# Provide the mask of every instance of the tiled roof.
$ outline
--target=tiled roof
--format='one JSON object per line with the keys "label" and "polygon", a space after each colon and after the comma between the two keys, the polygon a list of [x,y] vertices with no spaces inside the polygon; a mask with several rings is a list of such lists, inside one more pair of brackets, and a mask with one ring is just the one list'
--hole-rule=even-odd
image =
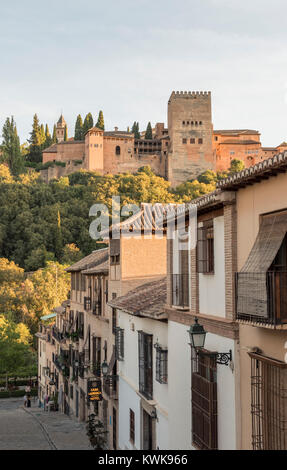
{"label": "tiled roof", "polygon": [[46,149],[43,150],[43,153],[56,153],[57,151],[57,144],[52,144],[51,146],[46,148]]}
{"label": "tiled roof", "polygon": [[126,137],[133,138],[133,134],[132,132],[122,131],[105,131],[104,134],[104,136],[111,137],[119,137],[123,138]]}
{"label": "tiled roof", "polygon": [[229,139],[222,141],[219,145],[229,144],[236,145],[247,145],[256,144],[260,146],[260,142],[259,141],[251,140],[252,139],[246,140],[236,140]]}
{"label": "tiled roof", "polygon": [[256,182],[283,171],[285,172],[287,169],[287,152],[284,152],[262,161],[253,166],[252,166],[232,175],[227,178],[222,180],[217,183],[217,188],[226,190],[231,189],[236,189]]}
{"label": "tiled roof", "polygon": [[66,269],[67,272],[72,272],[85,270],[89,268],[97,266],[101,264],[106,260],[108,259],[108,248],[101,248],[103,249],[96,250],[87,256],[83,258]]}
{"label": "tiled roof", "polygon": [[245,134],[247,135],[260,134],[259,131],[255,130],[247,129],[233,129],[229,130],[214,130],[213,132],[214,134],[231,135],[239,135]]}
{"label": "tiled roof", "polygon": [[81,270],[82,274],[86,274],[88,275],[95,274],[108,273],[109,271],[109,261],[107,258],[107,260],[100,264],[94,267],[86,269],[87,270],[82,271]]}
{"label": "tiled roof", "polygon": [[127,219],[114,225],[104,232],[103,231],[102,235],[104,239],[108,238],[111,231],[123,234],[138,233],[144,230],[146,234],[147,233],[157,232],[158,233],[163,230],[163,223],[160,222],[165,220],[167,214],[167,210],[172,207],[176,207],[176,204],[165,204],[157,203],[159,204],[142,203],[139,211]]}
{"label": "tiled roof", "polygon": [[166,277],[155,281],[152,281],[142,285],[122,296],[109,301],[108,305],[123,311],[129,314],[137,316],[149,317],[155,319],[162,320],[167,318],[167,314],[165,312],[166,297],[167,293],[166,286]]}

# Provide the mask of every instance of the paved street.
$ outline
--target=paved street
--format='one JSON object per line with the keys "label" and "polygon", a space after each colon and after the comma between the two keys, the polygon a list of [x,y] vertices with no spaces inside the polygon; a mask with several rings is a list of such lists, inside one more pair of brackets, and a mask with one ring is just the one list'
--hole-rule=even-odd
{"label": "paved street", "polygon": [[23,399],[0,399],[0,450],[82,450],[91,449],[88,439],[86,435],[85,424],[75,422],[65,415],[56,412],[47,413],[37,407],[36,403],[32,403],[32,408],[28,409],[23,409]]}

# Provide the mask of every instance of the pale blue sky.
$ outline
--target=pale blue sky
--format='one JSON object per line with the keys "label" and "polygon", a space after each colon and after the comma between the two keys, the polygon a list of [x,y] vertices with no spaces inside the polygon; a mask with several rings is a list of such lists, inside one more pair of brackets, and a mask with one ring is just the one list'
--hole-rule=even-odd
{"label": "pale blue sky", "polygon": [[255,128],[261,132],[263,145],[277,145],[283,140],[287,140],[286,114],[287,110],[287,30],[286,26],[287,4],[285,0],[166,0],[113,0],[25,1],[14,0],[13,2],[1,2],[0,11],[0,128],[7,116],[13,114],[22,140],[27,138],[31,129],[33,113],[37,112],[41,122],[48,122],[50,130],[62,110],[69,127],[69,136],[73,135],[76,116],[79,112],[84,116],[90,110],[96,118],[99,108],[103,110],[107,130],[117,126],[124,129],[136,119],[143,130],[148,122],[166,121],[167,101],[172,90],[212,90],[213,122],[215,128]]}

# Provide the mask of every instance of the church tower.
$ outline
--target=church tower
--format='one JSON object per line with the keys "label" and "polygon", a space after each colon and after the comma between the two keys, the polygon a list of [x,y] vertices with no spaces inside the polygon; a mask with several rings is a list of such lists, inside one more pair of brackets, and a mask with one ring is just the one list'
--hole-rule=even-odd
{"label": "church tower", "polygon": [[56,130],[56,135],[58,144],[59,143],[64,141],[65,131],[66,123],[64,118],[62,114],[61,115],[57,123]]}

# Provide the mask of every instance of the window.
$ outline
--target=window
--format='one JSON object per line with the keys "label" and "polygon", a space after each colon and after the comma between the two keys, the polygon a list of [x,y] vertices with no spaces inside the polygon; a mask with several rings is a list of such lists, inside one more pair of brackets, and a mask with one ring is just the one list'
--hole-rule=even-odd
{"label": "window", "polygon": [[152,344],[153,336],[142,331],[138,331],[138,343],[139,365],[139,390],[147,399],[151,400],[153,397],[153,367]]}
{"label": "window", "polygon": [[130,441],[134,446],[135,440],[135,415],[133,410],[131,409],[129,410],[130,418]]}
{"label": "window", "polygon": [[73,385],[70,385],[70,398],[73,399],[73,392],[74,388]]}
{"label": "window", "polygon": [[105,283],[105,300],[107,304],[108,301],[108,280],[106,280]]}
{"label": "window", "polygon": [[191,138],[190,141],[191,144],[195,144],[195,138]]}
{"label": "window", "polygon": [[117,325],[117,321],[116,308],[112,308],[112,331],[115,335]]}
{"label": "window", "polygon": [[83,312],[79,312],[79,336],[82,340],[84,337],[84,314]]}
{"label": "window", "polygon": [[192,444],[198,448],[203,449],[217,449],[218,445],[217,414],[217,382],[216,375],[217,370],[216,361],[216,356],[210,352],[205,350],[201,350],[192,357]]}
{"label": "window", "polygon": [[155,345],[156,351],[156,379],[159,383],[163,384],[167,384],[168,382],[168,352],[166,348],[162,348],[161,346],[157,345]]}
{"label": "window", "polygon": [[198,144],[202,144],[203,143],[203,139],[201,138],[198,139]]}
{"label": "window", "polygon": [[182,124],[185,125],[185,121],[183,121]]}
{"label": "window", "polygon": [[115,345],[116,359],[120,361],[123,361],[124,359],[124,331],[122,328],[116,327],[115,330]]}
{"label": "window", "polygon": [[209,220],[204,222],[203,222],[202,226],[198,228],[197,235],[197,271],[204,274],[213,273],[214,271],[214,237],[213,220]]}
{"label": "window", "polygon": [[249,353],[251,360],[251,405],[252,427],[252,440],[253,450],[287,450],[287,397],[286,393],[287,373],[287,364],[283,362],[255,353]]}
{"label": "window", "polygon": [[214,139],[216,140],[214,141],[218,141],[218,137],[216,135]]}
{"label": "window", "polygon": [[114,256],[110,256],[110,260],[111,260],[110,264],[113,265],[119,265],[120,263],[120,255],[112,255]]}
{"label": "window", "polygon": [[183,144],[186,144],[187,143],[187,139],[185,138],[183,138],[182,141]]}
{"label": "window", "polygon": [[116,408],[113,407],[113,449],[116,450],[117,448],[117,413]]}
{"label": "window", "polygon": [[115,150],[115,154],[118,155],[120,155],[121,151],[120,146],[116,146]]}

